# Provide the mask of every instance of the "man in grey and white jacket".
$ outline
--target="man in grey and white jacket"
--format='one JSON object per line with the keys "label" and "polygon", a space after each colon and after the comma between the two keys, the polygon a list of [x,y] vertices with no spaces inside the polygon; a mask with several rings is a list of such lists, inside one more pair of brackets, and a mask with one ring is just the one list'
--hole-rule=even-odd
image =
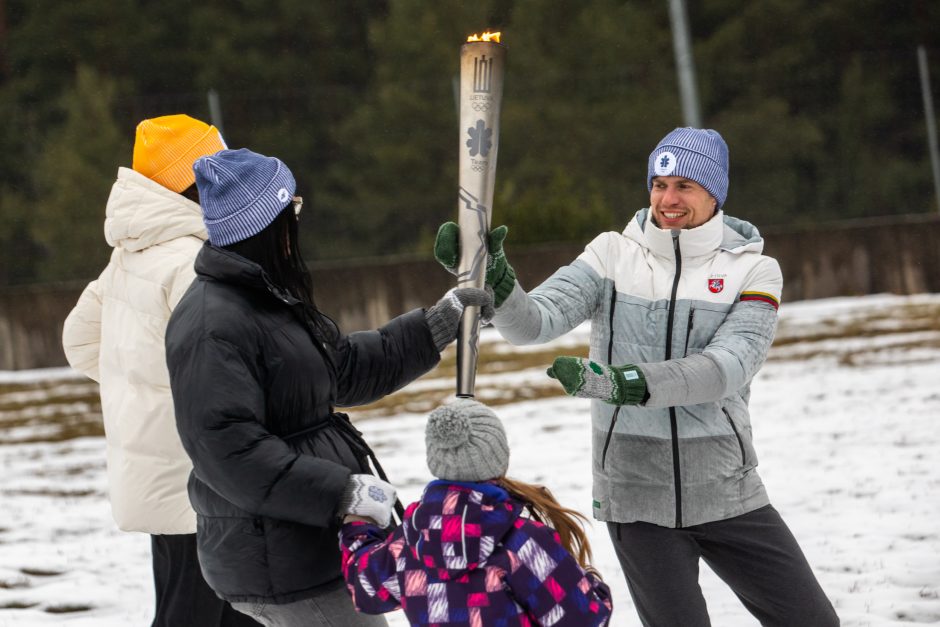
{"label": "man in grey and white jacket", "polygon": [[[728,147],[718,132],[706,129],[678,128],[666,135],[649,155],[647,177],[650,206],[637,212],[622,233],[609,232],[598,235],[579,257],[527,294],[517,281],[503,249],[506,226],[491,231],[487,282],[495,292],[496,313],[492,324],[514,345],[546,343],[591,320],[590,358],[558,356],[548,371],[570,395],[592,399],[593,511],[596,519],[606,522],[639,616],[646,626],[707,626],[710,622],[698,579],[700,557],[729,585],[751,613],[765,625],[832,626],[840,622],[792,534],[770,502],[757,471],[748,410],[749,384],[763,363],[774,337],[783,279],[777,261],[762,254],[763,240],[753,225],[722,213],[728,189]],[[440,228],[434,254],[447,268],[457,264],[457,226],[449,223]]]}

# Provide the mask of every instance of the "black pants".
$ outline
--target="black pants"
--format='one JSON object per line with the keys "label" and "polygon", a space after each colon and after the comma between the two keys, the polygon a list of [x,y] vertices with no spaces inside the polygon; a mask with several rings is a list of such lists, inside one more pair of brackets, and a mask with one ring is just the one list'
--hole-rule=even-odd
{"label": "black pants", "polygon": [[258,627],[258,623],[248,616],[233,609],[228,603],[217,596],[204,580],[198,563],[195,533],[178,535],[152,535],[153,568],[156,594],[156,612],[152,627]]}
{"label": "black pants", "polygon": [[700,557],[729,586],[746,607],[764,626],[787,627],[837,627],[839,619],[813,573],[794,537],[776,510],[769,505],[738,517],[679,529],[668,528],[646,523],[608,523],[608,529],[640,619],[645,627],[710,627],[705,600],[698,582]]}

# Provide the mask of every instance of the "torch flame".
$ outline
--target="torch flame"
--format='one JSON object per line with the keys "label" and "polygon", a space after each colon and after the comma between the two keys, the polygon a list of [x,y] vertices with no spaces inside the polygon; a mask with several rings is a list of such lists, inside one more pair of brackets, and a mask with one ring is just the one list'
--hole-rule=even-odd
{"label": "torch flame", "polygon": [[493,33],[487,31],[480,35],[474,34],[467,37],[467,42],[475,42],[479,41],[500,43],[501,32],[497,32]]}

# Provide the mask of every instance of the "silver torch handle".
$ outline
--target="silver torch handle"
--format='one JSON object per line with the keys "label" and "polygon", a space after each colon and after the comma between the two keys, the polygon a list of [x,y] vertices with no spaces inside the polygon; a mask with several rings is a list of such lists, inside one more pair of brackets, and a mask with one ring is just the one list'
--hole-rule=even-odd
{"label": "silver torch handle", "polygon": [[[486,242],[490,227],[499,141],[500,108],[502,99],[506,52],[502,44],[491,41],[474,41],[463,44],[460,55],[458,223],[460,227],[460,256],[457,279],[458,287],[484,287],[487,256]],[[464,312],[457,336],[457,397],[473,397],[479,349],[479,307],[467,307]]]}

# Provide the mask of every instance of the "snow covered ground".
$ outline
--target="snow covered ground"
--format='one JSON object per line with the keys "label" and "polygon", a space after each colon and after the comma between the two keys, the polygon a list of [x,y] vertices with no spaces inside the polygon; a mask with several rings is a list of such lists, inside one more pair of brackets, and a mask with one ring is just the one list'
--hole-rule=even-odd
{"label": "snow covered ground", "polygon": [[[909,297],[879,296],[823,300],[783,305],[777,344],[752,387],[751,413],[761,472],[773,502],[792,529],[845,625],[880,627],[940,623],[940,294]],[[95,409],[77,390],[86,383],[66,369],[0,374],[0,626],[59,625],[110,627],[150,624],[152,602],[148,537],[116,531],[107,504],[103,438],[94,431]],[[590,514],[590,472],[589,413],[587,401],[560,396],[544,374],[548,359],[525,360],[526,351],[503,346],[489,329],[484,333],[485,359],[505,361],[510,369],[488,375],[481,365],[477,396],[493,405],[507,427],[512,452],[510,475],[547,484],[562,502]],[[415,499],[430,477],[424,464],[423,429],[427,408],[452,396],[453,377],[431,374],[412,387],[422,394],[384,411],[361,411],[358,422],[406,502]],[[596,564],[611,585],[615,601],[614,626],[639,626],[604,527],[598,523],[590,529]],[[723,584],[703,565],[702,584],[715,626],[739,627],[757,625]],[[548,349],[557,354],[585,354],[587,327],[582,327]],[[69,406],[70,427],[61,427],[61,406]],[[407,625],[400,613],[389,615],[391,625]],[[49,407],[52,396],[60,398],[59,409]]]}

